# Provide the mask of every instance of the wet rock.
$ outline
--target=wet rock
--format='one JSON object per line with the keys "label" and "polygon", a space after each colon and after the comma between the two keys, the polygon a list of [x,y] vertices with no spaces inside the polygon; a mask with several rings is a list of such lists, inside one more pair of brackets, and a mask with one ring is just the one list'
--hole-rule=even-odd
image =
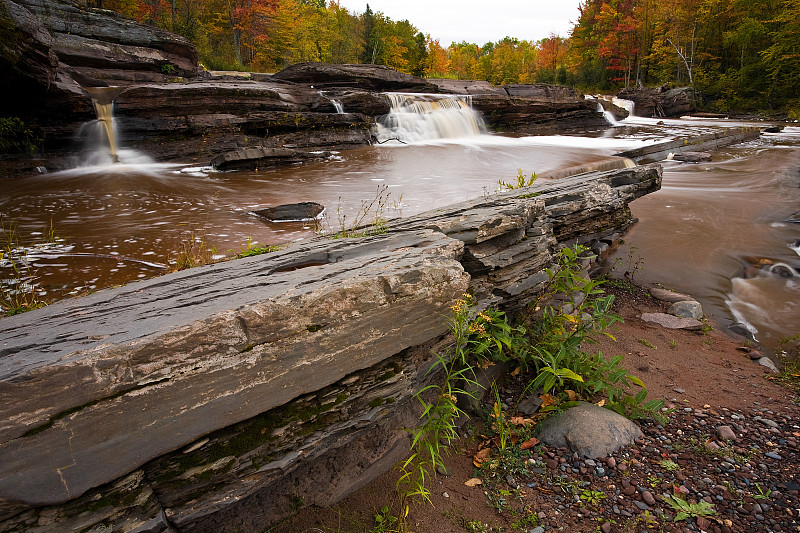
{"label": "wet rock", "polygon": [[[785,222],[796,223],[800,224],[800,212],[798,212],[793,214],[786,219],[785,218]],[[797,244],[796,242],[796,246],[800,246],[800,242],[799,240]]]}
{"label": "wet rock", "polygon": [[650,295],[656,299],[663,302],[674,303],[694,300],[691,296],[666,289],[654,287],[649,290]]}
{"label": "wet rock", "polygon": [[773,361],[768,357],[762,357],[756,361],[758,364],[768,369],[772,374],[778,374],[779,370]]}
{"label": "wet rock", "polygon": [[734,322],[728,326],[728,330],[735,334],[739,335],[751,340],[755,340],[754,334],[746,324],[739,322]]}
{"label": "wet rock", "polygon": [[701,330],[703,326],[702,322],[692,318],[680,318],[670,314],[662,313],[644,313],[641,317],[643,321],[657,324],[669,329]]}
{"label": "wet rock", "polygon": [[252,211],[252,214],[273,222],[308,221],[316,219],[325,209],[324,205],[314,202],[300,202],[302,203],[286,204]]}
{"label": "wet rock", "polygon": [[254,170],[260,168],[266,168],[293,163],[298,163],[313,159],[320,159],[330,155],[323,152],[310,152],[286,148],[254,147],[252,148],[244,148],[224,153],[211,160],[210,165],[219,170]]}
{"label": "wet rock", "polygon": [[784,126],[782,125],[773,125],[775,126],[770,126],[763,129],[762,131],[766,133],[779,133],[783,130]]}
{"label": "wet rock", "polygon": [[703,310],[701,304],[693,300],[686,301],[674,302],[669,308],[667,312],[670,314],[680,318],[687,318],[699,320],[703,317]]}
{"label": "wet rock", "polygon": [[711,162],[712,158],[711,154],[707,152],[701,152],[688,151],[676,154],[675,154],[673,158],[676,161],[692,163]]}
{"label": "wet rock", "polygon": [[622,416],[609,410],[593,404],[582,403],[569,409],[559,416],[549,418],[541,424],[541,431],[538,438],[550,446],[565,447],[576,453],[581,457],[592,458],[599,458],[607,456],[623,447],[633,444],[636,439],[642,436],[642,432],[636,424]]}

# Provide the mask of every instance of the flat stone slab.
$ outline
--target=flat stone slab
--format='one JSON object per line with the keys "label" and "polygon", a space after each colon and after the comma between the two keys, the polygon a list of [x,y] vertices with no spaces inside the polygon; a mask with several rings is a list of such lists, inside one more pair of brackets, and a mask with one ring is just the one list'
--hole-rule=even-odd
{"label": "flat stone slab", "polygon": [[639,427],[632,421],[608,409],[592,404],[583,403],[569,409],[559,416],[549,418],[541,424],[541,431],[538,438],[548,446],[566,447],[582,457],[594,459],[605,457],[625,446],[633,444],[636,439],[643,436]]}
{"label": "flat stone slab", "polygon": [[273,222],[284,222],[307,221],[314,220],[320,216],[326,208],[323,205],[315,202],[302,202],[291,204],[285,204],[253,211],[251,213],[257,217],[266,219]]}
{"label": "flat stone slab", "polygon": [[0,321],[0,492],[0,515],[27,506],[61,503],[130,472],[154,458],[187,445],[206,434],[254,416],[333,383],[354,372],[368,368],[409,347],[419,345],[448,331],[449,306],[468,288],[469,278],[458,261],[464,244],[429,229],[362,239],[315,239],[272,254],[196,268],[68,300]]}
{"label": "flat stone slab", "polygon": [[641,317],[643,321],[657,324],[669,329],[701,330],[703,326],[702,322],[691,318],[681,318],[665,313],[644,313]]}
{"label": "flat stone slab", "polygon": [[676,161],[692,163],[709,162],[712,160],[711,154],[706,152],[699,152],[687,151],[679,154],[675,154],[673,158]]}
{"label": "flat stone slab", "polygon": [[691,296],[671,290],[660,288],[651,288],[649,292],[652,297],[660,301],[672,303],[695,300]]}

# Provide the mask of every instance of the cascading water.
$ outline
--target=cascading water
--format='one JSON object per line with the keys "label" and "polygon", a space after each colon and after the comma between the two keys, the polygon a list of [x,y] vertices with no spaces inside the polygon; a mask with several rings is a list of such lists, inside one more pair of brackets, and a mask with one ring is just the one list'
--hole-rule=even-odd
{"label": "cascading water", "polygon": [[611,112],[606,110],[600,102],[598,102],[598,112],[602,114],[604,118],[610,125],[614,126],[618,126],[619,124],[615,117]]}
{"label": "cascading water", "polygon": [[460,95],[443,95],[387,93],[391,103],[391,110],[389,114],[379,117],[374,128],[374,135],[378,142],[397,141],[407,144],[442,139],[454,139],[478,136],[485,132],[485,125],[480,115],[471,108],[471,97]]}
{"label": "cascading water", "polygon": [[612,99],[612,103],[617,106],[622,108],[628,111],[629,116],[635,116],[635,103],[631,100],[624,99],[613,97]]}
{"label": "cascading water", "polygon": [[338,101],[332,98],[331,102],[335,109],[338,115],[339,114],[345,114],[344,108],[342,104]]}
{"label": "cascading water", "polygon": [[82,167],[90,167],[115,165],[119,163],[144,165],[153,163],[151,159],[133,150],[123,150],[118,147],[117,141],[118,137],[117,126],[113,112],[113,102],[121,94],[125,87],[89,87],[84,89],[91,95],[97,119],[83,125],[77,134],[83,145],[77,166]]}

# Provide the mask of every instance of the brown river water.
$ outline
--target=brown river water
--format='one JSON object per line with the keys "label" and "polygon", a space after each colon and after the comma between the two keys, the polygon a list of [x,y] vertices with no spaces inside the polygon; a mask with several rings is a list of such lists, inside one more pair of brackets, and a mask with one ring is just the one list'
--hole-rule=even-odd
{"label": "brown river water", "polygon": [[[305,222],[270,223],[248,212],[280,204],[314,200],[327,207],[319,226],[338,231],[341,217],[349,224],[362,206],[384,190],[383,218],[405,216],[496,191],[498,178],[511,182],[519,172],[542,172],[608,159],[613,153],[687,133],[703,133],[736,124],[679,120],[663,123],[632,117],[614,128],[571,135],[512,138],[473,131],[446,139],[415,136],[410,144],[388,143],[341,153],[322,161],[256,172],[216,172],[208,168],[150,163],[144,155],[119,148],[119,165],[88,157],[72,170],[0,182],[0,208],[5,236],[14,225],[17,258],[27,257],[27,267],[16,266],[31,276],[30,285],[47,301],[159,275],[192,240],[219,258],[240,252],[249,243],[280,244],[313,237],[316,224]],[[786,128],[785,132],[714,152],[714,162],[694,165],[665,161],[663,190],[633,202],[632,211],[640,219],[616,254],[620,271],[640,258],[636,279],[688,292],[698,298],[715,321],[724,326],[736,320],[748,322],[759,341],[774,348],[779,338],[800,332],[800,224],[781,222],[800,209],[800,128]],[[0,276],[12,275],[8,253],[0,263]],[[789,271],[772,268],[776,262],[788,265]],[[51,227],[56,239],[47,238]]]}

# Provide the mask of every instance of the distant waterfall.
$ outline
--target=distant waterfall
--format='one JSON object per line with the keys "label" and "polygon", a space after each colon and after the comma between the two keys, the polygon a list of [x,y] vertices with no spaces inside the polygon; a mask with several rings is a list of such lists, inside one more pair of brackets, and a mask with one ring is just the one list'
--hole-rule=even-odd
{"label": "distant waterfall", "polygon": [[623,99],[615,97],[612,99],[612,103],[617,106],[627,110],[630,116],[635,116],[635,103],[631,100]]}
{"label": "distant waterfall", "polygon": [[597,107],[597,111],[602,114],[605,119],[610,125],[615,126],[619,125],[619,123],[614,115],[609,111],[605,110],[602,104],[598,101]]}
{"label": "distant waterfall", "polygon": [[480,115],[471,108],[471,97],[460,95],[442,95],[420,94],[386,93],[391,103],[391,110],[389,114],[379,117],[374,128],[374,135],[379,143],[395,140],[404,143],[410,143],[442,139],[452,139],[477,136],[485,132],[485,125]]}
{"label": "distant waterfall", "polygon": [[331,102],[335,109],[338,115],[339,114],[345,114],[344,108],[342,104],[338,101],[332,98]]}
{"label": "distant waterfall", "polygon": [[99,125],[104,133],[107,141],[112,163],[117,163],[119,159],[117,151],[116,134],[113,113],[113,100],[122,91],[117,87],[91,87],[86,89],[88,93],[92,96],[92,102],[95,110]]}

